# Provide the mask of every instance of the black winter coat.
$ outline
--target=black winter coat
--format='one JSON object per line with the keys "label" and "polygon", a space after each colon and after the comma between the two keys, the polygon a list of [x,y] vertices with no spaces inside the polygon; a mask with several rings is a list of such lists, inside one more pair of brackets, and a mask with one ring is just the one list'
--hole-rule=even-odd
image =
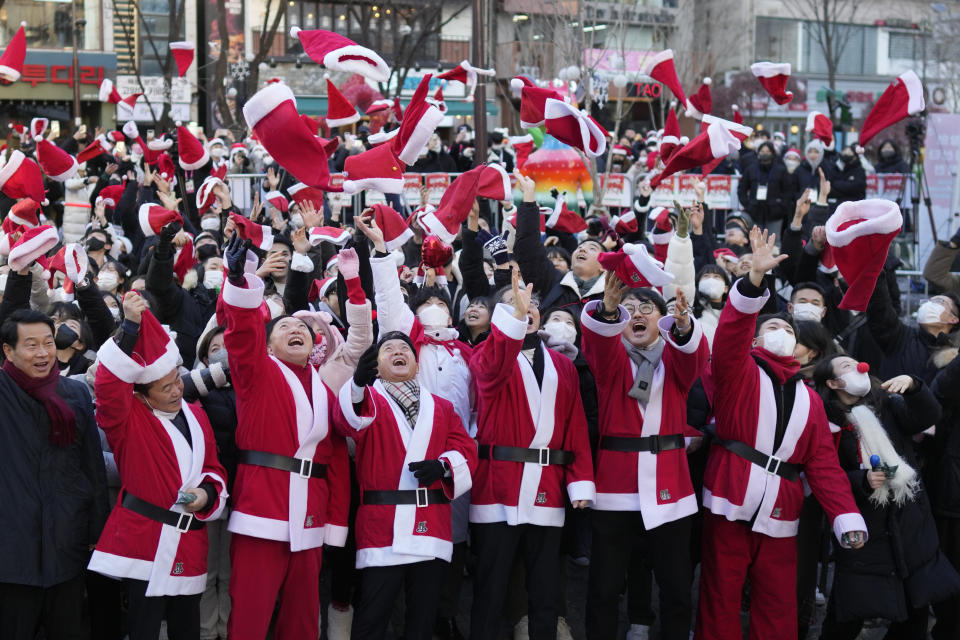
{"label": "black winter coat", "polygon": [[[940,551],[937,533],[926,491],[921,482],[914,499],[899,506],[892,502],[880,508],[869,499],[871,491],[866,482],[866,470],[861,468],[857,435],[854,430],[842,429],[838,452],[841,465],[847,472],[855,499],[868,527],[868,542],[859,550],[837,548],[837,568],[832,595],[839,621],[872,618],[905,620],[911,607],[920,607],[943,600],[960,590],[960,577]],[[911,437],[936,423],[940,416],[940,406],[930,389],[915,377],[918,388],[903,395],[885,395],[877,415],[892,444],[904,461],[917,469]],[[831,421],[845,425],[844,416],[828,410]]]}
{"label": "black winter coat", "polygon": [[[769,167],[765,168],[758,162],[751,163],[745,169],[738,186],[738,196],[741,204],[756,223],[762,228],[768,223],[782,220],[787,210],[787,203],[793,197],[791,182],[788,178],[788,174],[781,160],[775,159]],[[764,199],[758,198],[759,192],[766,186],[766,195]]]}
{"label": "black winter coat", "polygon": [[934,513],[951,518],[960,518],[960,392],[960,357],[956,357],[936,375],[931,386],[933,392],[941,404],[943,410],[941,419],[937,424],[935,439],[937,455],[933,462],[933,467],[930,473],[930,494]]}
{"label": "black winter coat", "polygon": [[822,165],[826,178],[830,181],[831,187],[828,201],[831,205],[851,201],[865,200],[866,195],[866,173],[858,160],[850,166],[844,165],[826,157]]}
{"label": "black winter coat", "polygon": [[77,438],[74,444],[64,447],[52,445],[48,439],[50,423],[44,406],[21,390],[9,375],[0,372],[0,484],[0,523],[0,582],[47,588],[82,575],[90,556],[90,546],[96,543],[109,511],[105,470],[90,394],[83,383],[64,378],[60,379],[57,392],[74,410],[77,423]]}

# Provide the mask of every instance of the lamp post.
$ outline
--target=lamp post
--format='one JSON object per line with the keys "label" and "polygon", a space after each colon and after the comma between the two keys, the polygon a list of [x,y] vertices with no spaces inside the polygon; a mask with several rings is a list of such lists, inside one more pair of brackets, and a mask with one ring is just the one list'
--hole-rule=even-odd
{"label": "lamp post", "polygon": [[77,12],[77,0],[71,0],[73,24],[73,37],[72,76],[73,98],[73,110],[74,126],[79,127],[81,123],[80,82],[80,74],[78,54],[79,39],[86,21],[78,17]]}
{"label": "lamp post", "polygon": [[[474,166],[485,163],[487,159],[486,104],[486,96],[485,85],[481,79],[476,88],[474,106],[474,129],[475,133],[474,142]],[[474,64],[486,68],[485,43],[485,29],[484,16],[485,0],[473,0],[472,5],[473,12],[472,31],[472,59]]]}

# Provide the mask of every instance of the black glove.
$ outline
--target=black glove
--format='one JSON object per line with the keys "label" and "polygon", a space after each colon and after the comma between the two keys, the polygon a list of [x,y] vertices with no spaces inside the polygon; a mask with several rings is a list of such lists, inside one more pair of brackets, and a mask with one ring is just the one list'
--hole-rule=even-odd
{"label": "black glove", "polygon": [[235,233],[227,245],[224,252],[224,257],[228,266],[228,278],[235,284],[241,284],[245,283],[244,270],[246,259],[247,247],[243,239],[240,238],[239,233]]}
{"label": "black glove", "polygon": [[354,383],[359,387],[365,387],[371,384],[376,380],[378,373],[377,365],[378,353],[378,349],[375,342],[360,356],[353,378]]}
{"label": "black glove", "polygon": [[439,460],[426,460],[418,462],[411,462],[408,466],[409,470],[413,472],[421,486],[429,486],[444,477],[446,469],[443,463]]}
{"label": "black glove", "polygon": [[163,227],[160,232],[160,240],[168,242],[172,241],[173,239],[182,228],[182,224],[174,220]]}
{"label": "black glove", "polygon": [[507,240],[510,230],[504,231],[503,235],[494,235],[482,228],[477,231],[477,242],[481,244],[490,254],[497,265],[504,265],[510,261],[510,254],[508,249]]}

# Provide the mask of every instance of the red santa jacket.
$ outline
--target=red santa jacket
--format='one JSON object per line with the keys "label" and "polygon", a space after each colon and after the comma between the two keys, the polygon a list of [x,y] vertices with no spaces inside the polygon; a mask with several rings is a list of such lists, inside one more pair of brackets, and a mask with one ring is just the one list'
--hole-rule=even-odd
{"label": "red santa jacket", "polygon": [[[351,382],[341,388],[335,415],[335,427],[343,435],[355,439],[357,479],[362,492],[376,490],[413,490],[421,486],[407,465],[412,462],[437,459],[446,461],[451,470],[451,477],[436,481],[430,488],[441,488],[451,500],[471,490],[471,474],[477,463],[476,444],[467,434],[451,403],[428,392],[421,386],[419,411],[415,425],[412,429],[401,408],[387,393],[379,380],[373,386],[365,389],[359,415],[354,411]],[[405,564],[436,558],[450,561],[452,556],[451,505],[447,503],[418,507],[414,505],[363,505],[361,500],[356,519],[357,568]]]}
{"label": "red santa jacket", "polygon": [[267,539],[288,542],[293,552],[325,545],[342,546],[346,541],[349,506],[349,460],[344,440],[331,429],[335,397],[311,366],[311,397],[290,367],[267,353],[264,318],[260,310],[263,294],[263,282],[253,274],[246,274],[248,288],[240,288],[226,281],[218,306],[218,320],[225,328],[224,341],[228,354],[232,383],[236,390],[238,425],[235,437],[238,449],[270,452],[326,465],[326,478],[303,477],[299,474],[260,466],[239,464],[234,487],[233,506],[228,527],[231,532]]}
{"label": "red santa jacket", "polygon": [[[200,521],[215,520],[221,515],[227,498],[225,471],[217,459],[215,440],[206,415],[198,405],[182,404],[182,410],[189,427],[191,442],[187,441],[170,419],[156,417],[152,410],[133,396],[132,374],[140,367],[112,340],[108,340],[100,350],[95,386],[97,423],[105,432],[119,470],[123,492],[172,511],[186,513],[182,505],[175,504],[179,491],[197,487],[206,482],[213,483],[218,492],[218,500],[193,516]],[[205,589],[208,541],[205,528],[180,532],[176,527],[161,523],[124,508],[119,499],[113,508],[90,561],[88,569],[115,578],[130,578],[148,582],[146,596],[187,595],[202,593]]]}
{"label": "red santa jacket", "polygon": [[576,369],[570,359],[541,345],[544,350],[544,367],[542,385],[538,385],[533,368],[521,351],[528,322],[514,318],[509,307],[501,304],[494,309],[490,336],[475,349],[470,364],[477,388],[478,425],[477,440],[480,445],[558,449],[574,452],[574,461],[567,465],[545,465],[485,459],[479,460],[471,494],[470,521],[478,523],[503,522],[513,525],[530,523],[545,526],[562,526],[564,521],[564,484],[570,500],[594,501],[596,493],[593,478],[592,459]]}
{"label": "red santa jacket", "polygon": [[[802,380],[787,381],[800,368],[795,362],[785,365],[763,349],[751,349],[757,314],[770,295],[765,291],[761,297],[752,298],[741,294],[742,279],[731,289],[714,338],[711,370],[705,383],[714,411],[718,438],[737,440],[784,461],[801,466],[814,495],[829,517],[838,540],[846,531],[867,530],[840,465],[821,400]],[[713,513],[734,520],[750,521],[756,514],[753,531],[775,537],[790,537],[796,535],[803,498],[801,481],[790,481],[770,473],[714,443],[710,452],[704,478],[704,506]],[[772,380],[753,358],[766,361],[772,370],[781,372],[780,384],[796,384],[794,405],[780,446],[773,450],[777,417],[776,398]]]}
{"label": "red santa jacket", "polygon": [[[628,395],[636,376],[636,367],[628,355],[621,336],[630,316],[622,306],[618,323],[604,323],[592,317],[601,303],[593,300],[586,305],[581,315],[582,351],[596,380],[599,404],[599,431],[601,436],[645,437],[655,435],[684,435],[688,428],[686,424],[686,396],[709,358],[709,350],[700,323],[694,319],[690,337],[684,345],[678,345],[669,334],[675,320],[671,316],[661,318],[659,325],[661,336],[666,343],[660,363],[655,370],[648,402],[644,405]],[[685,448],[654,453],[648,452],[624,452],[599,449],[595,469],[597,492],[595,510],[640,511],[647,530],[692,514],[699,509],[690,475]]]}

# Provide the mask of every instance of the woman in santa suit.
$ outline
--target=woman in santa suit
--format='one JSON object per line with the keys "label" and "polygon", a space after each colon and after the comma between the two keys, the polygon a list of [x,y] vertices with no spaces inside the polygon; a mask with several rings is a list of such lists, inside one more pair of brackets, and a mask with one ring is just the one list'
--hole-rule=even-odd
{"label": "woman in santa suit", "polygon": [[91,559],[89,569],[111,577],[126,579],[129,596],[129,635],[131,640],[156,640],[165,617],[170,640],[196,640],[200,635],[199,602],[206,583],[207,537],[203,522],[218,518],[227,500],[226,473],[216,457],[216,444],[207,418],[199,406],[182,403],[183,386],[177,368],[179,352],[175,343],[147,309],[141,296],[131,291],[123,301],[125,321],[116,337],[102,345],[98,355],[99,365],[96,374],[97,421],[106,434],[117,463],[123,487]]}
{"label": "woman in santa suit", "polygon": [[514,561],[525,563],[529,604],[529,635],[533,640],[556,637],[560,543],[567,497],[575,508],[585,508],[595,500],[592,459],[576,369],[570,358],[546,348],[538,335],[539,321],[538,301],[532,298],[533,284],[521,289],[518,272],[513,273],[513,288],[501,294],[501,302],[494,311],[490,336],[474,350],[470,365],[477,386],[479,461],[471,495],[470,518],[474,548],[478,557],[471,622],[471,639],[480,640],[499,638],[504,596]]}
{"label": "woman in santa suit", "polygon": [[359,602],[352,626],[352,638],[377,639],[385,636],[394,602],[405,584],[406,616],[403,637],[409,640],[431,640],[444,574],[453,554],[450,501],[470,490],[472,470],[476,467],[476,444],[467,434],[451,402],[427,392],[417,380],[418,361],[412,339],[400,332],[388,332],[361,357],[352,382],[341,387],[334,425],[341,434],[357,441],[356,466],[362,501],[356,518],[357,568],[361,570]]}

